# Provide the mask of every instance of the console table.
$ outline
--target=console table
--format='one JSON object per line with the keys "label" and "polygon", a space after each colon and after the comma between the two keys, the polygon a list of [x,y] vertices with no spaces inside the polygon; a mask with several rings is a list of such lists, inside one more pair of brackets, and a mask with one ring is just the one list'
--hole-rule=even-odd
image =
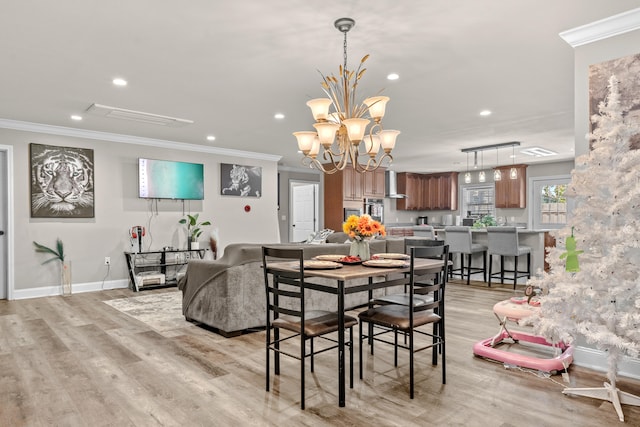
{"label": "console table", "polygon": [[131,289],[137,292],[143,289],[171,286],[176,286],[178,281],[178,274],[181,268],[187,264],[192,259],[203,259],[205,254],[205,249],[195,249],[191,250],[171,250],[140,252],[124,252],[130,279]]}

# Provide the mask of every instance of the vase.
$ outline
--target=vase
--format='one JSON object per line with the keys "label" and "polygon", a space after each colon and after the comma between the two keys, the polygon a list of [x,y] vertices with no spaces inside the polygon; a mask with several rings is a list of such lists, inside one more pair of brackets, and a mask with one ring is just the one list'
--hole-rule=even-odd
{"label": "vase", "polygon": [[190,245],[190,249],[193,250],[199,250],[200,248],[200,242],[198,241],[192,241]]}
{"label": "vase", "polygon": [[71,261],[63,261],[61,264],[61,276],[62,296],[70,296],[72,293],[71,265]]}
{"label": "vase", "polygon": [[355,240],[351,242],[350,249],[350,256],[359,256],[362,261],[366,261],[370,259],[370,251],[369,242],[365,240]]}

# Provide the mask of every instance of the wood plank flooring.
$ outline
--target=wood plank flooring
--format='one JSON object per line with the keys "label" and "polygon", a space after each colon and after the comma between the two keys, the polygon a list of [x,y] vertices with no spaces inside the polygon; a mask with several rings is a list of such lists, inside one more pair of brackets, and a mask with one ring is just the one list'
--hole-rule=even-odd
{"label": "wood plank flooring", "polygon": [[[357,379],[357,347],[355,353],[355,383],[353,389],[347,388],[347,404],[344,409],[337,406],[337,357],[335,351],[316,356],[316,373],[307,372],[306,411],[299,410],[299,369],[297,360],[283,357],[281,377],[272,376],[270,393],[265,391],[264,358],[264,330],[227,339],[199,326],[161,333],[105,304],[103,300],[139,295],[127,290],[118,290],[16,301],[0,301],[0,426],[314,426],[590,426],[613,425],[620,423],[611,403],[583,397],[572,397],[561,394],[564,384],[579,387],[600,387],[605,379],[604,374],[577,367],[569,369],[570,384],[563,383],[562,375],[547,377],[516,369],[507,369],[501,364],[473,357],[472,344],[497,332],[498,326],[491,309],[494,303],[514,295],[509,285],[488,288],[479,284],[468,285],[451,282],[447,292],[447,385],[441,385],[441,366],[431,366],[431,352],[418,353],[416,360],[416,397],[411,401],[408,396],[408,364],[406,354],[401,352],[399,368],[393,367],[391,347],[377,344],[375,357],[365,353],[365,380]],[[623,406],[627,425],[640,426],[640,407]],[[618,385],[621,390],[640,395],[640,382],[620,377]],[[173,288],[143,292],[178,292]]]}

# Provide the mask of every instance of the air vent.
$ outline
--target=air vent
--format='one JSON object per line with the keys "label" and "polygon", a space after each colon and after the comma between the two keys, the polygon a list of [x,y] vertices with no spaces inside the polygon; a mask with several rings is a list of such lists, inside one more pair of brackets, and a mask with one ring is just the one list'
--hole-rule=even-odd
{"label": "air vent", "polygon": [[529,148],[521,150],[520,153],[532,156],[539,157],[543,157],[557,155],[557,153],[553,151],[538,147],[531,147],[533,148]]}
{"label": "air vent", "polygon": [[181,127],[195,123],[190,120],[177,118],[132,110],[125,109],[116,107],[112,107],[93,103],[87,110],[87,112],[105,117],[133,121],[170,127]]}

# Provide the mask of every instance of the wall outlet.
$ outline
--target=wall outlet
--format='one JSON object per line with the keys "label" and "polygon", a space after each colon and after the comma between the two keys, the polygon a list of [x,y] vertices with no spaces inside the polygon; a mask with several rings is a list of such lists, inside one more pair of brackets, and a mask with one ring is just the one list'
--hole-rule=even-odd
{"label": "wall outlet", "polygon": [[110,257],[105,257],[104,260],[104,265],[110,266],[109,265],[111,264]]}

